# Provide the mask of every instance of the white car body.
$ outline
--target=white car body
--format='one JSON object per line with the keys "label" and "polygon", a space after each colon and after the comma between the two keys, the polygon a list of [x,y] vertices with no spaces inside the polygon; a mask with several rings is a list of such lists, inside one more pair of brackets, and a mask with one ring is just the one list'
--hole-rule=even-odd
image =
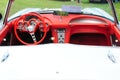
{"label": "white car body", "polygon": [[[18,10],[18,12],[14,14],[10,17],[8,19],[10,9],[12,4],[14,0],[9,0],[8,3],[5,13],[5,15],[2,22],[2,18],[1,16],[0,27],[0,42],[2,43],[0,47],[0,80],[120,80],[120,43],[119,45],[120,39],[120,26],[114,7],[112,0],[107,0],[112,10],[111,10],[113,15],[112,16],[107,13],[101,9],[95,7],[93,8],[88,8],[80,9],[80,14],[78,10],[75,14],[76,15],[86,13],[83,15],[89,15],[88,18],[86,16],[86,24],[87,24],[91,23],[90,28],[93,22],[93,28],[94,26],[98,28],[93,30],[88,27],[86,34],[87,33],[98,33],[95,31],[99,29],[99,25],[102,27],[105,27],[105,32],[104,31],[101,27],[102,34],[104,33],[104,35],[110,35],[105,39],[109,39],[108,42],[112,43],[105,46],[101,46],[86,45],[78,44],[80,45],[69,43],[71,41],[65,41],[67,42],[61,44],[60,41],[64,42],[67,37],[63,36],[65,35],[64,28],[66,28],[65,32],[70,29],[74,29],[69,26],[71,28],[67,29],[65,24],[63,27],[60,21],[55,27],[53,23],[53,28],[54,29],[50,31],[55,31],[58,33],[54,33],[58,36],[54,37],[51,32],[49,37],[45,40],[49,40],[53,43],[49,43],[49,41],[45,44],[37,43],[37,45],[32,45],[36,43],[35,36],[30,34],[32,41],[33,39],[33,43],[31,46],[31,42],[29,45],[24,44],[24,41],[23,41],[18,38],[14,38],[19,34],[15,33],[17,29],[14,23],[13,26],[14,20],[14,19],[18,21],[17,18],[19,19],[20,16],[24,16],[26,13],[33,12],[41,14],[43,13],[46,14],[48,13],[53,14],[52,18],[48,16],[48,23],[50,18],[53,19],[53,21],[49,21],[51,22],[55,22],[54,19],[54,16],[57,16],[58,20],[62,21],[62,16],[66,17],[63,15],[64,14],[59,14],[55,15],[53,11],[51,12],[51,10],[62,10],[61,8],[52,8],[54,9],[48,8],[43,9],[35,8],[27,8],[22,10]],[[62,8],[66,10],[65,12],[70,11],[72,11],[71,6],[67,7],[69,8]],[[101,24],[101,20],[103,23],[104,21],[105,20],[105,24],[109,20],[111,23],[110,25],[104,24]],[[43,18],[43,19],[38,20],[35,18],[38,22],[44,19],[44,16],[42,17],[38,17],[37,15],[37,18]],[[76,22],[75,29],[76,30],[80,28],[76,28],[79,25]],[[100,24],[95,24],[96,20],[100,21]],[[91,22],[90,15],[94,16],[92,21]],[[110,33],[105,33],[108,29],[110,29]],[[22,43],[22,45],[16,43],[18,42],[14,40],[16,39],[20,43]],[[78,9],[77,5],[73,10]],[[9,31],[10,31],[10,35],[6,36]],[[6,39],[10,37],[8,36],[12,37],[7,41]],[[98,19],[98,17],[100,18],[101,17],[106,19],[104,19]],[[70,19],[70,21],[75,18],[77,17],[75,17]],[[74,34],[70,34],[67,36],[71,36]],[[92,39],[90,40],[94,42],[94,39],[90,38]],[[42,38],[38,41],[40,41],[45,38]],[[106,29],[106,27],[110,27],[111,28]],[[38,37],[44,37],[40,35],[39,35]],[[95,40],[98,36],[96,34]],[[114,38],[112,41],[112,36],[114,36]],[[86,38],[86,43],[88,40],[88,38]],[[119,46],[117,48],[117,42]],[[12,25],[8,25],[10,22],[11,24]],[[22,19],[24,20],[22,21],[28,21],[26,20]],[[84,26],[83,24],[79,26]],[[85,26],[86,27],[90,25],[86,25]],[[26,39],[26,36],[23,38]],[[57,42],[54,40],[57,39]],[[63,29],[62,31],[61,33],[61,29]],[[92,32],[87,31],[89,30]],[[97,18],[94,17],[97,16]],[[35,26],[32,27],[35,28]],[[14,35],[12,33],[13,31]],[[76,32],[79,33],[81,32]],[[5,46],[4,44],[5,41]]]}

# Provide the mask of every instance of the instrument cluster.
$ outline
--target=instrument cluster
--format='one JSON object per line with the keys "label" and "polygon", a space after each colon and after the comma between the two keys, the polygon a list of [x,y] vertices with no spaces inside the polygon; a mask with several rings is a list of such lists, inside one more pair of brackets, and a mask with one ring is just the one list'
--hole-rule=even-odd
{"label": "instrument cluster", "polygon": [[33,31],[37,25],[38,26],[41,28],[43,27],[42,21],[37,18],[38,17],[32,16],[28,16],[24,19],[26,20],[20,20],[18,24],[18,29],[21,31]]}

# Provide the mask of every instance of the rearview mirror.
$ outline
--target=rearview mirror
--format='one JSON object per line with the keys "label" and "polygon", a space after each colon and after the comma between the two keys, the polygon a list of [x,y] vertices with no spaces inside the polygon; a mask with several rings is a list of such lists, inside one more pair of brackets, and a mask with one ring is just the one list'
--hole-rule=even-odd
{"label": "rearview mirror", "polygon": [[2,18],[2,14],[0,12],[0,21]]}
{"label": "rearview mirror", "polygon": [[63,16],[68,16],[69,13],[68,12],[60,11],[54,11],[53,15],[54,13],[54,15]]}

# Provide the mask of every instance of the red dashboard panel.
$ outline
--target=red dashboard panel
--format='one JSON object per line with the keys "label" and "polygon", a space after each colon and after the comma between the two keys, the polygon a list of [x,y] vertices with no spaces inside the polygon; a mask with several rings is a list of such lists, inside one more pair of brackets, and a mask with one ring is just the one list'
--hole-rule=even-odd
{"label": "red dashboard panel", "polygon": [[[46,20],[46,23],[48,23],[50,28],[51,28],[51,31],[54,38],[54,42],[57,43],[59,42],[58,37],[58,31],[56,30],[63,29],[64,31],[64,36],[65,34],[64,42],[66,43],[74,43],[79,42],[76,44],[88,44],[93,42],[93,46],[95,44],[95,40],[93,39],[98,38],[100,40],[102,45],[111,45],[110,38],[110,34],[111,34],[110,30],[110,26],[111,22],[108,20],[104,18],[99,17],[99,16],[83,15],[70,14],[67,16],[60,16],[49,14],[44,14],[41,16],[44,16]],[[79,38],[75,37],[77,38],[73,38],[75,39],[74,42],[71,41],[73,41],[72,36],[75,36],[73,35],[77,36],[76,35],[80,37]],[[84,39],[84,43],[81,42],[81,41],[83,37],[83,36],[85,37],[85,36],[88,37],[88,38],[84,38],[83,41]],[[105,39],[105,43],[103,43],[104,40],[101,41],[102,37],[103,38]],[[90,35],[95,35],[93,36],[91,37],[93,38],[91,38],[87,36],[91,36]]]}
{"label": "red dashboard panel", "polygon": [[[79,14],[70,14],[67,16],[61,16],[50,14],[40,14],[41,18],[45,21],[46,27],[50,29],[47,30],[49,30],[47,34],[48,35],[50,35],[51,40],[55,43],[68,43],[88,45],[98,45],[111,46],[112,44],[111,39],[111,35],[114,34],[115,29],[112,30],[112,25],[113,25],[112,21],[109,20],[105,18],[98,16],[91,15]],[[1,31],[0,35],[2,36],[0,41],[1,43],[3,39],[7,33],[7,32],[11,32],[15,25],[15,22],[20,19],[19,18],[17,19],[17,18],[12,21],[10,22],[9,23],[6,28]],[[45,40],[46,42],[48,41],[46,40]]]}

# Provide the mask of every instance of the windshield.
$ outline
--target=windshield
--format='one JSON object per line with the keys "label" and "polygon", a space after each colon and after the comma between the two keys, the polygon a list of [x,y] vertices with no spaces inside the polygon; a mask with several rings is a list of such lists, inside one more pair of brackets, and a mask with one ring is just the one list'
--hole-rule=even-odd
{"label": "windshield", "polygon": [[0,12],[3,16],[5,13],[5,11],[8,0],[0,0]]}
{"label": "windshield", "polygon": [[[77,14],[78,13],[82,11],[83,12],[87,14],[93,14],[103,16],[108,18],[112,20],[114,19],[110,16],[112,16],[112,12],[110,7],[106,1],[104,0],[105,1],[101,0],[102,1],[94,0],[33,0],[35,1],[31,0],[24,0],[26,1],[20,0],[15,0],[12,6],[9,16],[13,15],[15,13],[23,9],[30,8],[37,8],[47,10],[51,10],[56,9],[61,10],[59,9],[70,12],[75,12],[75,10]],[[2,13],[3,15],[4,13],[5,8],[5,2],[6,4],[8,0],[2,0],[0,1],[4,6],[4,8],[3,6],[0,10]],[[106,12],[108,13],[105,13]]]}

